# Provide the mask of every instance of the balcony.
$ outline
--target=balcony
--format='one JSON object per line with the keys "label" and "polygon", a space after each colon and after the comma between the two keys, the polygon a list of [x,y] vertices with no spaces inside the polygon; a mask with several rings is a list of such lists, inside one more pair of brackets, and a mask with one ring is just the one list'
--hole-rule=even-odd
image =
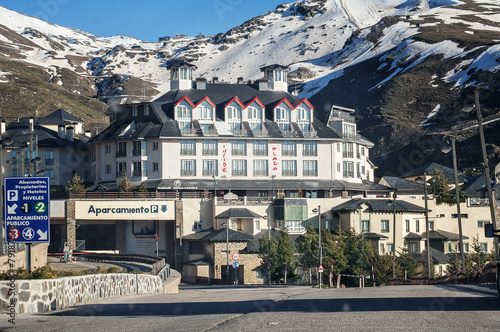
{"label": "balcony", "polygon": [[196,155],[196,150],[193,148],[186,148],[182,149],[181,147],[180,154],[181,155],[187,156],[186,155],[192,156]]}
{"label": "balcony", "polygon": [[297,176],[297,171],[295,170],[283,170],[282,173],[283,176]]}
{"label": "balcony", "polygon": [[133,149],[132,152],[132,156],[147,156],[147,150],[143,149]]}
{"label": "balcony", "polygon": [[217,156],[218,152],[217,153],[217,149],[213,149],[205,148],[202,150],[202,155],[205,156]]}
{"label": "balcony", "polygon": [[246,156],[246,149],[232,149],[232,155],[235,156]]}
{"label": "balcony", "polygon": [[257,149],[256,151],[254,148],[253,153],[253,155],[256,156],[268,156],[268,152],[267,148],[266,150],[261,150]]}
{"label": "balcony", "polygon": [[216,170],[211,170],[205,169],[204,168],[202,176],[203,175],[204,176],[218,176],[218,171]]}
{"label": "balcony", "polygon": [[248,136],[248,131],[244,129],[240,129],[242,130],[236,130],[232,131],[232,134],[235,136],[239,136],[244,137]]}
{"label": "balcony", "polygon": [[54,159],[45,159],[45,165],[54,165]]}
{"label": "balcony", "polygon": [[294,130],[289,130],[285,131],[281,131],[281,134],[284,136],[282,137],[291,138],[297,138],[298,136],[298,132]]}
{"label": "balcony", "polygon": [[256,130],[252,131],[253,135],[257,137],[269,137],[269,135],[268,131],[264,128],[260,130]]}
{"label": "balcony", "polygon": [[317,176],[318,174],[317,175],[317,170],[303,170],[303,176]]}
{"label": "balcony", "polygon": [[470,197],[468,200],[469,204],[468,205],[472,207],[482,207],[489,206],[489,200],[488,198]]}
{"label": "balcony", "polygon": [[356,140],[357,141],[361,140],[361,136],[359,134],[343,133],[343,135],[342,135],[344,139],[352,140]]}
{"label": "balcony", "polygon": [[126,150],[118,150],[116,153],[116,157],[118,158],[122,158],[127,156]]}
{"label": "balcony", "polygon": [[314,128],[310,127],[310,129],[306,131],[303,131],[302,133],[305,138],[316,138],[318,137],[318,133],[317,132]]}
{"label": "balcony", "polygon": [[203,136],[204,135],[214,136],[218,135],[218,133],[216,129],[211,127],[212,128],[206,129],[202,129]]}
{"label": "balcony", "polygon": [[254,176],[266,176],[267,178],[268,174],[268,170],[254,170],[253,175]]}
{"label": "balcony", "polygon": [[247,176],[247,171],[245,170],[233,170],[232,173],[233,176]]}
{"label": "balcony", "polygon": [[181,135],[196,135],[197,131],[196,128],[187,128],[179,130],[181,131]]}
{"label": "balcony", "polygon": [[147,171],[145,170],[141,170],[137,171],[133,171],[132,176],[135,177],[146,177],[147,175]]}
{"label": "balcony", "polygon": [[181,170],[180,175],[183,176],[196,176],[196,170],[192,169],[184,169],[186,170]]}
{"label": "balcony", "polygon": [[296,150],[282,150],[282,156],[295,156],[297,155]]}
{"label": "balcony", "polygon": [[351,151],[343,151],[343,157],[346,158],[352,158],[354,157],[354,153]]}
{"label": "balcony", "polygon": [[317,150],[303,150],[303,151],[302,155],[305,156],[317,156]]}

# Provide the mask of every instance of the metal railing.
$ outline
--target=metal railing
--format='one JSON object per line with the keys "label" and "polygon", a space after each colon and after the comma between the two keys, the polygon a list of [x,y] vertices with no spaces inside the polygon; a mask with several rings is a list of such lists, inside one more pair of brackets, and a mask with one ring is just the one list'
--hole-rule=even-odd
{"label": "metal railing", "polygon": [[489,206],[489,199],[487,198],[471,197],[467,200],[469,200],[469,206]]}
{"label": "metal railing", "polygon": [[202,199],[212,198],[212,193],[208,193],[203,191],[187,192],[115,192],[89,192],[77,194],[73,193],[70,193],[70,199],[111,199],[122,198],[126,199],[133,198],[137,198],[144,199],[142,198],[161,199],[169,199],[192,198],[204,198]]}
{"label": "metal railing", "polygon": [[303,151],[302,155],[305,156],[317,156],[317,150],[303,150]]}
{"label": "metal railing", "polygon": [[133,149],[132,152],[132,156],[147,156],[147,150],[143,149]]}
{"label": "metal railing", "polygon": [[126,157],[127,153],[126,154],[126,150],[118,150],[120,151],[116,151],[116,157]]}
{"label": "metal railing", "polygon": [[180,132],[181,130],[181,135],[196,135],[197,131],[195,128],[189,128],[185,129],[181,129]]}
{"label": "metal railing", "polygon": [[268,150],[266,149],[267,150],[254,149],[253,151],[253,155],[256,156],[267,156],[268,154]]}
{"label": "metal railing", "polygon": [[188,149],[181,149],[180,152],[181,155],[196,155],[196,149],[192,148]]}

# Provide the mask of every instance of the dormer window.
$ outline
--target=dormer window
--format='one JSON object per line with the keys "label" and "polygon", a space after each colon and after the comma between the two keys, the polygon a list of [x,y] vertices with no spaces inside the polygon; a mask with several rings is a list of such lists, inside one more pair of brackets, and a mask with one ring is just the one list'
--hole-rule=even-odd
{"label": "dormer window", "polygon": [[172,80],[192,80],[192,72],[191,68],[183,67],[179,67],[181,68],[172,68]]}
{"label": "dormer window", "polygon": [[303,108],[299,107],[301,108],[297,108],[296,113],[297,122],[300,130],[304,133],[304,132],[308,132],[310,130],[311,114],[311,110],[309,109]]}
{"label": "dormer window", "polygon": [[346,124],[344,124],[343,129],[343,137],[347,139],[356,139],[356,129],[354,125]]}
{"label": "dormer window", "polygon": [[248,107],[247,111],[248,113],[248,120],[251,130],[255,132],[256,131],[260,131],[262,128],[262,109],[261,109],[254,107]]}
{"label": "dormer window", "polygon": [[229,124],[232,132],[241,130],[241,109],[237,108],[238,107],[229,106],[226,110],[227,118],[226,116],[227,121]]}
{"label": "dormer window", "polygon": [[277,109],[276,107],[276,122],[277,122],[280,129],[280,131],[284,132],[289,130],[290,128],[290,110],[282,107],[278,107]]}
{"label": "dormer window", "polygon": [[213,119],[212,112],[213,114],[213,109],[210,107],[200,105],[197,109],[198,111],[198,119],[201,120],[211,120]]}
{"label": "dormer window", "polygon": [[176,106],[176,121],[177,119],[179,125],[179,129],[182,131],[190,129],[191,125],[192,117],[191,109],[184,105],[180,105]]}

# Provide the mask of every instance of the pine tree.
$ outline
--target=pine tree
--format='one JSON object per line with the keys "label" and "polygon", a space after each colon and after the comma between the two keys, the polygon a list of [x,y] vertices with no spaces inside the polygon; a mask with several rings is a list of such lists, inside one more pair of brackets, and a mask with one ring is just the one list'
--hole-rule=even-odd
{"label": "pine tree", "polygon": [[258,256],[263,262],[262,269],[266,271],[268,274],[271,273],[271,279],[274,279],[277,261],[277,241],[272,237],[270,243],[269,241],[268,237],[263,237],[259,239],[259,249]]}
{"label": "pine tree", "polygon": [[65,187],[66,192],[74,194],[78,194],[85,193],[87,190],[84,185],[84,180],[80,178],[77,174],[74,174],[74,175],[71,181],[68,181],[68,185],[66,186]]}
{"label": "pine tree", "polygon": [[290,240],[288,233],[282,231],[279,238],[278,242],[277,251],[277,266],[281,271],[284,270],[284,283],[287,284],[287,276],[289,268],[292,272],[295,268],[296,260],[293,246]]}
{"label": "pine tree", "polygon": [[122,174],[122,179],[119,186],[119,192],[128,192],[132,191],[133,187],[129,179],[127,178],[125,173]]}
{"label": "pine tree", "polygon": [[411,253],[409,253],[408,248],[402,248],[402,252],[400,252],[399,257],[396,257],[396,261],[398,265],[399,269],[397,270],[396,274],[400,276],[405,275],[409,278],[416,276],[418,274],[417,271],[419,265],[418,263]]}

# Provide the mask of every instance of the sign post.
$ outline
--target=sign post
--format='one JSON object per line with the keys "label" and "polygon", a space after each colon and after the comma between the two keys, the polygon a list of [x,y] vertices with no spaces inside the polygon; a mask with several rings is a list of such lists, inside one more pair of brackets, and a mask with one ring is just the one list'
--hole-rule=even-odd
{"label": "sign post", "polygon": [[35,243],[46,243],[50,242],[50,215],[49,211],[50,203],[50,189],[48,177],[6,177],[4,181],[5,213],[5,235],[8,242],[27,243],[28,252],[27,263],[29,272],[31,271],[30,250],[30,244]]}

